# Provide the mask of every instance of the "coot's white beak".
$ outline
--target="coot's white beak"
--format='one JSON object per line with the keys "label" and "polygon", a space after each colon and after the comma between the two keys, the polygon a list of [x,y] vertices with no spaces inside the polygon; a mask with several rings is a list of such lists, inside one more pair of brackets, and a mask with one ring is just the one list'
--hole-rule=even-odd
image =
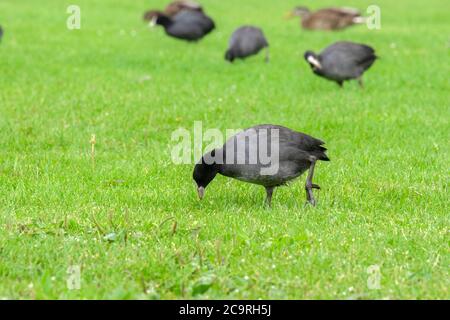
{"label": "coot's white beak", "polygon": [[322,69],[322,67],[320,63],[316,58],[312,56],[308,56],[307,61],[316,68],[318,69]]}
{"label": "coot's white beak", "polygon": [[153,16],[150,22],[149,21],[149,26],[152,28],[156,26],[157,18],[155,15],[154,18]]}
{"label": "coot's white beak", "polygon": [[203,187],[198,187],[197,191],[198,193],[199,199],[202,200],[204,196],[205,190],[205,188]]}

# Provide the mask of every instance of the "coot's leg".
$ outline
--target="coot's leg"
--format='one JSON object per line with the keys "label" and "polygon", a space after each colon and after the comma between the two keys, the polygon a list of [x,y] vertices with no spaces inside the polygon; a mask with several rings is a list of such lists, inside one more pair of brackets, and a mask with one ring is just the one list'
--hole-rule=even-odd
{"label": "coot's leg", "polygon": [[273,187],[266,187],[266,192],[267,196],[265,202],[268,207],[271,207],[271,203],[273,192],[275,188]]}
{"label": "coot's leg", "polygon": [[313,194],[313,189],[320,189],[320,186],[317,185],[312,183],[313,176],[314,174],[314,170],[316,162],[315,158],[311,163],[311,164],[305,186],[306,194],[307,201],[313,206],[317,205],[316,204],[316,201]]}
{"label": "coot's leg", "polygon": [[269,47],[266,47],[266,53],[265,62],[268,63],[269,63],[270,59],[270,51]]}
{"label": "coot's leg", "polygon": [[343,88],[343,81],[341,80],[337,80],[339,81],[336,81],[340,88]]}

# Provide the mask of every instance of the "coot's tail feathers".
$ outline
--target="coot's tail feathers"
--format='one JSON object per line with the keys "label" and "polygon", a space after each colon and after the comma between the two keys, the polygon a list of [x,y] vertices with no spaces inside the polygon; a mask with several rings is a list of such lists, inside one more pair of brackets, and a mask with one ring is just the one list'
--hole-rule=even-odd
{"label": "coot's tail feathers", "polygon": [[327,149],[321,145],[320,145],[318,146],[317,146],[313,152],[312,152],[317,159],[324,161],[330,161],[329,157],[326,154]]}
{"label": "coot's tail feathers", "polygon": [[371,67],[374,62],[375,62],[378,57],[374,54],[372,54],[365,57],[364,57],[358,61],[358,64],[363,68],[366,70]]}
{"label": "coot's tail feathers", "polygon": [[319,160],[326,161],[330,161],[330,160],[326,154],[327,149],[325,146],[324,148],[325,142],[321,140],[305,134],[302,134],[302,138],[301,141],[302,141],[300,149],[304,150],[308,152]]}
{"label": "coot's tail feathers", "polygon": [[319,160],[326,161],[331,161],[327,155],[326,154],[322,154],[321,158],[319,158]]}

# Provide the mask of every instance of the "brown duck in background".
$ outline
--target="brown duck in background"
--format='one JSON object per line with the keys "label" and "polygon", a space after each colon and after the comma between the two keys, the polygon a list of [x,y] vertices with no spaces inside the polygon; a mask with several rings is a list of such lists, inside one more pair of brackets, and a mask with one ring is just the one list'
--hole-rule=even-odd
{"label": "brown duck in background", "polygon": [[357,9],[349,8],[326,8],[313,12],[311,12],[308,8],[299,6],[295,8],[289,13],[289,17],[299,16],[301,19],[301,25],[303,29],[312,30],[341,30],[355,24],[365,23],[365,19]]}
{"label": "brown duck in background", "polygon": [[[163,13],[167,16],[169,17],[173,17],[181,11],[186,10],[194,11],[203,12],[203,10],[202,6],[198,3],[194,1],[188,0],[177,0],[179,1],[174,1],[167,5]],[[144,13],[144,20],[147,21],[151,22],[153,15],[154,10],[150,10]]]}
{"label": "brown duck in background", "polygon": [[186,0],[181,0],[179,1],[174,1],[167,5],[164,11],[167,15],[172,16],[176,15],[178,13],[182,10],[186,10],[197,11],[202,12],[203,10],[202,6],[198,3],[194,1]]}

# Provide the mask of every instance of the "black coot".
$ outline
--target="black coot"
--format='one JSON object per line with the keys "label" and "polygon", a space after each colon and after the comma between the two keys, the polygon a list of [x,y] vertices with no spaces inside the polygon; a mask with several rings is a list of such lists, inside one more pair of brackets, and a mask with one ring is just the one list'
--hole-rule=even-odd
{"label": "black coot", "polygon": [[153,11],[148,14],[148,18],[155,23],[164,27],[166,34],[172,37],[189,41],[196,41],[202,38],[213,30],[215,27],[213,20],[202,12],[189,10],[182,10],[172,18],[163,13],[158,11]]}
{"label": "black coot", "polygon": [[234,59],[239,58],[243,59],[249,56],[259,53],[262,49],[267,48],[266,55],[266,62],[270,61],[269,60],[269,45],[261,29],[256,27],[250,26],[242,26],[235,31],[232,35],[229,42],[229,47],[225,55],[225,59],[231,62],[233,62]]}
{"label": "black coot", "polygon": [[264,186],[267,193],[266,203],[270,206],[273,191],[275,187],[284,185],[298,177],[308,170],[309,172],[306,183],[306,195],[308,202],[315,206],[316,202],[312,190],[313,188],[320,189],[320,187],[312,182],[315,165],[318,160],[329,161],[323,146],[324,142],[305,134],[277,125],[259,125],[243,131],[230,138],[222,148],[213,150],[205,154],[194,168],[193,177],[197,185],[197,189],[200,199],[204,196],[205,189],[217,174],[247,182]]}
{"label": "black coot", "polygon": [[363,73],[370,68],[377,58],[374,49],[366,45],[343,41],[341,42],[337,42],[325,49],[318,55],[311,51],[307,51],[304,56],[306,60],[310,65],[314,73],[325,78],[337,82],[341,87],[344,81],[348,80],[357,79],[362,88],[363,85],[362,78]]}

